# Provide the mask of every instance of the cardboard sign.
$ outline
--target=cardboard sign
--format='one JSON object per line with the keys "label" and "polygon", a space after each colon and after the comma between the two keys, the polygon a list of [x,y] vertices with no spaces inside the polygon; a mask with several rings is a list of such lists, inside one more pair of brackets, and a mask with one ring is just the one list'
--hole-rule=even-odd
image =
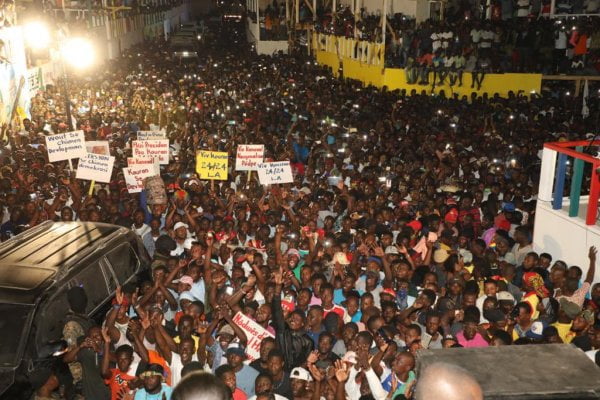
{"label": "cardboard sign", "polygon": [[257,170],[257,165],[263,162],[264,150],[264,145],[254,145],[245,144],[241,145],[238,145],[236,157],[236,170],[241,171],[252,171]]}
{"label": "cardboard sign", "polygon": [[138,159],[145,158],[154,158],[158,160],[159,164],[163,164],[165,165],[169,163],[169,140],[136,140],[132,141],[132,153],[133,157]]}
{"label": "cardboard sign", "polygon": [[49,161],[53,162],[85,157],[87,153],[86,148],[84,133],[82,130],[63,133],[45,137]]}
{"label": "cardboard sign", "polygon": [[167,139],[166,135],[166,131],[162,130],[152,130],[150,131],[138,131],[137,134],[137,140],[160,140]]}
{"label": "cardboard sign", "polygon": [[156,176],[160,174],[160,167],[156,159],[152,158],[140,158],[128,157],[127,160],[127,166],[130,167],[138,166],[142,165],[147,167],[151,167],[154,171]]}
{"label": "cardboard sign", "polygon": [[289,183],[293,182],[293,177],[289,161],[282,161],[278,162],[258,163],[258,171],[259,179],[260,183],[264,185],[271,184],[276,184]]}
{"label": "cardboard sign", "polygon": [[137,193],[141,192],[144,188],[143,180],[146,178],[158,175],[154,169],[154,164],[146,165],[141,164],[137,165],[130,165],[129,167],[123,168],[123,172],[128,192],[131,193]]}
{"label": "cardboard sign", "polygon": [[245,350],[248,360],[253,361],[260,357],[260,345],[263,339],[269,337],[274,338],[274,335],[269,332],[253,320],[238,311],[233,318],[233,322],[237,324],[245,333],[247,337],[247,344]]}
{"label": "cardboard sign", "polygon": [[110,155],[110,150],[108,141],[86,141],[86,147],[87,153],[99,154],[104,155]]}
{"label": "cardboard sign", "polygon": [[198,151],[196,157],[196,170],[200,178],[200,179],[213,180],[227,180],[228,172],[228,152]]}
{"label": "cardboard sign", "polygon": [[110,182],[114,163],[115,157],[111,156],[89,153],[87,153],[85,157],[80,158],[77,169],[76,177],[77,179],[90,180],[106,183]]}

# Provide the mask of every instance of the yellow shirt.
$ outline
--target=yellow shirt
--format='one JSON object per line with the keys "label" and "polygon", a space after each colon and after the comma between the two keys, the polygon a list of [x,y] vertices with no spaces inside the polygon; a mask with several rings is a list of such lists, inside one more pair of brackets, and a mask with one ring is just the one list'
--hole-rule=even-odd
{"label": "yellow shirt", "polygon": [[531,292],[531,293],[525,296],[521,301],[528,302],[531,307],[533,311],[532,316],[531,315],[532,320],[537,320],[539,316],[539,312],[537,309],[537,307],[539,303],[539,298],[535,293]]}
{"label": "yellow shirt", "polygon": [[562,323],[557,322],[551,325],[557,329],[559,335],[565,344],[566,343],[570,343],[573,338],[573,336],[569,335],[569,333],[571,329],[571,323],[566,323],[568,324]]}
{"label": "yellow shirt", "polygon": [[[191,336],[194,341],[195,345],[194,350],[195,353],[198,349],[199,345],[199,337],[195,335],[193,335]],[[179,344],[180,343],[180,339],[179,335],[175,337],[174,336],[173,341],[177,344]]]}

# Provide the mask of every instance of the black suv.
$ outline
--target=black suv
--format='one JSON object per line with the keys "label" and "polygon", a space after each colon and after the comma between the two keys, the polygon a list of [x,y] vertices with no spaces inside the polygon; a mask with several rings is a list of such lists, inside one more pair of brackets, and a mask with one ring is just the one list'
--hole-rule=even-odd
{"label": "black suv", "polygon": [[74,286],[83,286],[88,297],[88,316],[94,317],[104,310],[117,287],[136,279],[139,273],[148,269],[150,260],[141,240],[129,229],[109,224],[82,222],[54,222],[48,221],[33,228],[0,244],[0,362],[0,399],[17,399],[24,395],[22,389],[16,389],[27,383],[27,376],[46,361],[51,354],[51,344],[62,339],[62,330],[68,310],[67,291]]}

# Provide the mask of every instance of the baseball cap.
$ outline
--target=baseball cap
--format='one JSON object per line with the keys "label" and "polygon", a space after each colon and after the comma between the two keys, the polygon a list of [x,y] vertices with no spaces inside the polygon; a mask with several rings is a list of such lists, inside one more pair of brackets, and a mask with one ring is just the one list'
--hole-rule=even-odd
{"label": "baseball cap", "polygon": [[183,227],[187,229],[188,229],[188,225],[182,222],[178,222],[175,224],[173,229],[176,230]]}
{"label": "baseball cap", "polygon": [[414,232],[417,232],[421,230],[422,228],[422,224],[420,221],[416,220],[413,220],[408,223],[405,225],[412,228]]}
{"label": "baseball cap", "polygon": [[308,382],[312,381],[312,379],[310,373],[305,369],[301,367],[297,367],[291,370],[290,377],[292,379],[296,379],[303,380]]}
{"label": "baseball cap", "polygon": [[187,275],[184,275],[175,282],[180,283],[182,283],[187,284],[191,286],[192,286],[194,282],[193,283],[193,278]]}
{"label": "baseball cap", "polygon": [[385,250],[385,254],[399,254],[399,249],[398,251],[397,247],[390,245],[391,246],[387,246]]}
{"label": "baseball cap", "polygon": [[569,301],[564,297],[559,298],[560,309],[564,311],[567,316],[572,319],[573,319],[581,312],[582,308],[577,304],[573,302]]}
{"label": "baseball cap", "polygon": [[219,336],[223,334],[227,334],[232,336],[236,335],[235,334],[232,327],[228,324],[227,324],[222,327],[221,327],[216,336],[218,337]]}
{"label": "baseball cap", "polygon": [[226,355],[233,354],[238,355],[243,357],[245,356],[245,352],[244,347],[240,344],[236,342],[233,342],[228,345],[226,352]]}
{"label": "baseball cap", "polygon": [[295,257],[300,258],[300,255],[298,250],[293,248],[291,248],[287,250],[286,254],[288,257],[291,256],[297,256]]}
{"label": "baseball cap", "polygon": [[349,265],[350,263],[347,256],[344,252],[336,252],[334,256],[334,262],[336,262],[340,264],[341,265]]}
{"label": "baseball cap", "polygon": [[442,339],[442,343],[446,341],[453,341],[458,342],[455,336],[450,334],[446,334]]}
{"label": "baseball cap", "polygon": [[534,322],[533,322],[530,328],[526,333],[525,336],[531,339],[543,339],[543,333],[544,329],[547,325],[541,321],[536,321]]}
{"label": "baseball cap", "polygon": [[434,257],[434,262],[439,263],[444,263],[449,257],[449,253],[447,250],[443,249],[438,249],[434,252],[433,259]]}
{"label": "baseball cap", "polygon": [[515,299],[514,297],[510,292],[506,291],[501,291],[496,294],[497,301],[509,301],[513,303],[514,305]]}

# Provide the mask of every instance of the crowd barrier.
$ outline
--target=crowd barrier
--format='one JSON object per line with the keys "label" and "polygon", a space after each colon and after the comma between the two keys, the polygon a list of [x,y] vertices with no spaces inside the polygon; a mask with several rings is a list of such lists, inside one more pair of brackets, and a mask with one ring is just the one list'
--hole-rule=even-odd
{"label": "crowd barrier", "polygon": [[540,93],[542,78],[542,74],[523,74],[515,73],[493,74],[486,74],[479,89],[476,84],[472,89],[473,77],[471,73],[464,72],[462,79],[462,86],[455,85],[451,86],[448,77],[441,86],[438,79],[433,87],[433,72],[429,72],[429,84],[425,85],[407,83],[406,69],[398,68],[384,68],[385,57],[383,44],[368,42],[321,34],[317,34],[312,37],[314,54],[318,63],[331,68],[336,77],[342,71],[344,77],[358,80],[367,85],[371,85],[381,88],[385,86],[390,90],[404,89],[408,92],[415,90],[419,93],[424,90],[429,93],[438,93],[443,90],[446,95],[456,94],[469,96],[474,92],[480,95],[486,92],[490,97],[497,93],[506,98],[511,91],[516,94],[520,91],[526,94]]}

